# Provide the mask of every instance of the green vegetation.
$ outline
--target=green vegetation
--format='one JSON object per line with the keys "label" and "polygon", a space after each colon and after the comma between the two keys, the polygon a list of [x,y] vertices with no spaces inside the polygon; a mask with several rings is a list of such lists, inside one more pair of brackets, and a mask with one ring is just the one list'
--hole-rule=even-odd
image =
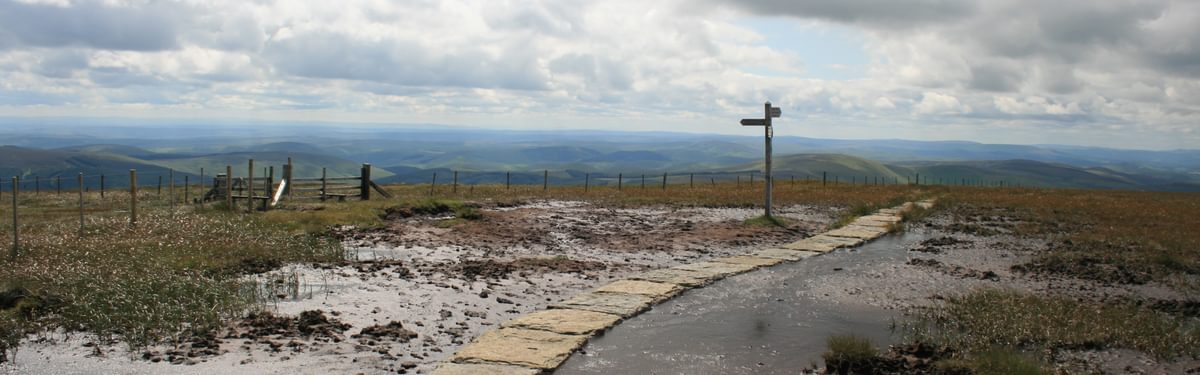
{"label": "green vegetation", "polygon": [[1019,270],[1063,275],[1098,281],[1139,284],[1152,281],[1161,282],[1185,290],[1200,291],[1200,255],[1194,250],[1200,248],[1200,215],[1200,201],[1195,193],[1159,193],[1116,191],[1093,191],[1038,189],[945,189],[944,199],[938,202],[955,215],[957,221],[968,225],[978,217],[1005,217],[1007,221],[985,229],[991,232],[998,230],[1052,240],[1051,250],[1037,253],[1030,263],[1020,266]]}
{"label": "green vegetation", "polygon": [[1200,335],[1191,322],[1131,305],[1080,302],[1066,297],[1039,296],[1013,291],[988,289],[949,299],[946,307],[929,311],[913,328],[918,338],[976,353],[984,353],[997,348],[1009,348],[1013,350],[1125,348],[1137,350],[1165,359],[1200,356]]}
{"label": "green vegetation", "polygon": [[852,374],[869,373],[876,365],[879,353],[875,346],[867,339],[853,335],[836,335],[828,338],[827,342],[828,350],[822,356],[828,372],[835,372],[839,374]]}
{"label": "green vegetation", "polygon": [[1006,375],[1047,375],[1052,373],[1037,362],[1020,353],[1007,350],[992,350],[973,354],[968,357],[959,359],[949,359],[937,362],[935,366],[935,373],[948,374]]}
{"label": "green vegetation", "polygon": [[[329,262],[343,259],[342,247],[333,240],[298,234],[255,216],[185,206],[172,212],[163,203],[148,196],[143,200],[137,226],[129,226],[127,213],[118,212],[120,199],[113,194],[103,199],[89,193],[85,231],[80,232],[78,219],[69,208],[72,195],[24,195],[21,204],[21,254],[16,260],[0,259],[0,291],[16,297],[0,307],[0,342],[12,349],[16,341],[4,341],[31,332],[56,329],[93,333],[107,343],[117,339],[133,348],[165,341],[171,342],[191,334],[216,328],[226,319],[238,316],[257,303],[253,289],[238,281],[242,275],[269,270],[288,262]],[[6,230],[11,223],[11,206],[0,210]],[[3,240],[11,244],[11,231],[5,231]]]}

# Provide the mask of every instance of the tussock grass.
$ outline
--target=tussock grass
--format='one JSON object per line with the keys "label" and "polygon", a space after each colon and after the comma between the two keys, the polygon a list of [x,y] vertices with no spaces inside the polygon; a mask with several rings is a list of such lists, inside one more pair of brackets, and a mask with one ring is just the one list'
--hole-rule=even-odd
{"label": "tussock grass", "polygon": [[879,355],[878,350],[868,339],[854,335],[837,335],[827,338],[828,351],[822,354],[828,372],[833,372],[841,374],[848,374],[869,373],[876,365]]}
{"label": "tussock grass", "polygon": [[[50,208],[77,203],[77,196],[65,197],[45,194],[23,197],[21,204],[21,254],[15,261],[0,257],[0,292],[18,290],[29,295],[16,307],[0,309],[0,339],[55,328],[94,334],[104,341],[119,340],[134,348],[166,341],[173,341],[190,333],[212,329],[226,319],[240,314],[258,302],[237,279],[240,275],[272,268],[286,262],[331,261],[343,258],[341,245],[327,239],[294,233],[278,225],[262,220],[259,216],[197,208],[179,203],[175,211],[168,210],[167,202],[148,199],[140,203],[138,225],[130,226],[125,211],[128,195],[112,194],[101,200],[95,192],[87,196],[87,208],[95,209],[85,217],[85,230],[80,233],[77,211],[59,212]],[[2,224],[11,229],[11,206],[0,214],[9,218]],[[3,238],[11,244],[11,231]]]}
{"label": "tussock grass", "polygon": [[983,289],[958,297],[950,298],[945,306],[927,311],[912,328],[917,338],[977,353],[986,353],[997,348],[1006,348],[1010,350],[1075,349],[1087,350],[1113,348],[1121,348],[1137,350],[1165,359],[1200,356],[1200,330],[1194,321],[1174,317],[1131,305],[1081,302],[1064,297],[1040,296],[1018,292],[993,289]]}

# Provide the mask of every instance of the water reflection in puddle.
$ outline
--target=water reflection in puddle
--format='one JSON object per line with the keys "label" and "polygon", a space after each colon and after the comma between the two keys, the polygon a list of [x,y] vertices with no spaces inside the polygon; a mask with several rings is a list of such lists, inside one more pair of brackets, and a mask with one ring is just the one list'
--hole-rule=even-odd
{"label": "water reflection in puddle", "polygon": [[841,272],[849,273],[860,272],[872,265],[889,262],[904,262],[907,247],[926,238],[922,233],[909,233],[885,237],[851,251],[843,250],[794,263],[780,265],[725,279],[707,287],[687,292],[615,327],[602,336],[594,338],[583,349],[572,356],[555,374],[609,374],[618,373],[671,374],[795,374],[802,368],[820,363],[820,355],[826,348],[826,340],[830,335],[851,333],[866,337],[882,347],[893,342],[892,328],[897,312],[853,302],[841,302],[813,294],[811,285],[823,276]]}

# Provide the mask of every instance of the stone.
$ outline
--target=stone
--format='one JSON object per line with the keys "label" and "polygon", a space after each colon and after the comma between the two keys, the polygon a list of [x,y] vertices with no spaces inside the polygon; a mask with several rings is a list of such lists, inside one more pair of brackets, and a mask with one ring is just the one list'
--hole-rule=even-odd
{"label": "stone", "polygon": [[691,271],[667,268],[649,271],[630,277],[631,279],[674,284],[686,287],[695,287],[705,285],[713,278],[708,275]]}
{"label": "stone", "polygon": [[885,234],[887,231],[882,228],[873,228],[858,226],[847,226],[824,233],[823,235],[838,237],[855,238],[869,240],[877,238]]}
{"label": "stone", "polygon": [[677,284],[655,282],[639,280],[619,280],[593,290],[596,292],[638,294],[647,296],[656,302],[664,300],[674,296],[684,289]]}
{"label": "stone", "polygon": [[773,258],[788,261],[796,261],[819,254],[818,252],[806,251],[801,251],[785,249],[763,249],[750,254],[756,257]]}
{"label": "stone", "polygon": [[927,200],[923,201],[920,201],[916,203],[917,206],[922,208],[925,209],[930,209],[934,206],[935,202],[932,200]]}
{"label": "stone", "polygon": [[895,223],[899,222],[903,219],[897,215],[886,215],[874,214],[860,217],[855,221],[874,221]]}
{"label": "stone", "polygon": [[839,247],[837,244],[824,242],[810,241],[806,239],[781,246],[785,249],[824,253],[837,249]]}
{"label": "stone", "polygon": [[865,242],[863,239],[858,238],[838,237],[825,234],[816,235],[805,240],[811,241],[831,243],[838,245],[838,247],[851,247],[856,246]]}
{"label": "stone", "polygon": [[508,365],[486,364],[472,364],[442,363],[430,374],[435,375],[477,375],[481,374],[498,375],[534,375],[542,371],[538,369]]}
{"label": "stone", "polygon": [[761,257],[750,255],[752,256],[735,256],[712,259],[713,262],[718,262],[749,265],[756,267],[766,267],[775,265],[784,262],[784,259],[769,257]]}
{"label": "stone", "polygon": [[490,363],[514,365],[540,369],[554,369],[567,359],[572,352],[582,346],[586,340],[586,336],[566,335],[544,331],[513,328],[503,328],[486,332],[473,342],[462,348],[451,358],[456,363]]}
{"label": "stone", "polygon": [[632,316],[647,309],[654,300],[650,297],[639,294],[588,292],[577,295],[567,300],[554,305],[550,308],[585,310],[617,315],[623,318]]}
{"label": "stone", "polygon": [[513,319],[501,325],[505,328],[519,328],[541,330],[564,334],[581,335],[588,335],[608,328],[620,321],[621,317],[616,315],[591,311],[568,309],[552,309],[532,313]]}
{"label": "stone", "polygon": [[757,266],[742,264],[727,263],[721,262],[705,261],[707,262],[701,262],[671,267],[673,269],[691,271],[708,275],[713,279],[722,278],[728,276],[745,272],[755,269]]}

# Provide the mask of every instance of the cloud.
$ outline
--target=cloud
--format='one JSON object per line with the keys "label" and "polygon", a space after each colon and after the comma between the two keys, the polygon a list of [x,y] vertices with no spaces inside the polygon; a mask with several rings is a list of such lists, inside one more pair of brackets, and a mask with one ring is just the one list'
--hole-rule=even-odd
{"label": "cloud", "polygon": [[[136,0],[0,0],[0,115],[38,113],[82,115],[136,111],[136,116],[255,117],[262,113],[283,117],[535,127],[573,127],[738,132],[728,120],[749,116],[767,99],[784,108],[780,135],[935,138],[957,135],[980,141],[1040,142],[1064,127],[1096,132],[1090,139],[1120,139],[1120,129],[1139,129],[1148,147],[1176,147],[1200,144],[1200,95],[1200,2],[1177,0],[997,0],[851,0],[835,2],[808,0],[627,0],[401,1],[347,0],[336,2],[278,0],[179,2]],[[846,79],[823,79],[813,71],[840,64],[833,52],[798,48],[785,37],[817,38],[828,29],[851,29],[867,56],[856,61],[863,73]],[[822,54],[823,61],[808,61],[810,54]]]}
{"label": "cloud", "polygon": [[909,28],[931,23],[939,23],[969,15],[974,12],[974,4],[968,1],[952,0],[852,0],[832,1],[810,0],[742,0],[729,1],[730,5],[742,8],[757,14],[776,16],[789,16],[818,19],[844,23],[859,24],[892,28]]}
{"label": "cloud", "polygon": [[184,23],[189,12],[178,3],[170,2],[153,2],[135,5],[111,5],[97,1],[83,1],[64,6],[49,4],[26,3],[5,0],[0,3],[0,46],[11,48],[22,46],[43,47],[57,47],[80,46],[101,49],[151,51],[176,48],[178,27]]}
{"label": "cloud", "polygon": [[964,105],[955,97],[934,92],[925,92],[920,100],[913,108],[914,113],[919,114],[953,114],[970,112],[970,107]]}

